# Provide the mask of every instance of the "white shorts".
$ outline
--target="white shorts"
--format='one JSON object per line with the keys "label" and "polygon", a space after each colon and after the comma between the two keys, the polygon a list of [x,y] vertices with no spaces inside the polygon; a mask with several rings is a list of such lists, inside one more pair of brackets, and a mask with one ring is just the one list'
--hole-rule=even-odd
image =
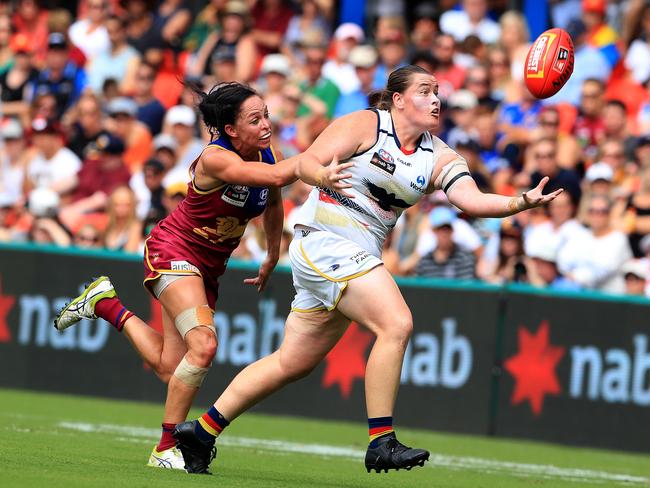
{"label": "white shorts", "polygon": [[292,311],[306,312],[335,309],[349,280],[364,275],[377,266],[383,264],[381,260],[364,249],[354,242],[327,231],[307,231],[297,230],[296,234],[289,247],[289,253],[296,295],[291,306]]}
{"label": "white shorts", "polygon": [[155,298],[159,299],[164,290],[170,285],[177,280],[188,276],[187,274],[179,275],[169,274],[165,273],[156,278],[151,286],[151,290],[153,291]]}

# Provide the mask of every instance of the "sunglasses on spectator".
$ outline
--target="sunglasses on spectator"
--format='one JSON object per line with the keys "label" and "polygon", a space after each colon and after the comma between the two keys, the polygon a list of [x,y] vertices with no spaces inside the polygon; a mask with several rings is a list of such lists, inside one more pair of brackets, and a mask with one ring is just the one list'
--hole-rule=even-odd
{"label": "sunglasses on spectator", "polygon": [[95,243],[99,241],[99,236],[91,235],[85,235],[81,234],[76,236],[76,240],[78,241]]}
{"label": "sunglasses on spectator", "polygon": [[605,215],[609,214],[610,210],[611,209],[605,208],[599,208],[593,207],[595,208],[590,208],[588,209],[588,213],[592,214],[601,215]]}
{"label": "sunglasses on spectator", "polygon": [[627,273],[626,275],[625,273],[624,279],[627,281],[645,281],[645,279],[632,273]]}
{"label": "sunglasses on spectator", "polygon": [[598,98],[601,94],[598,92],[583,92],[581,95],[582,98]]}
{"label": "sunglasses on spectator", "polygon": [[551,153],[553,152],[549,153],[538,153],[534,154],[534,158],[537,159],[554,159],[555,157],[555,153]]}

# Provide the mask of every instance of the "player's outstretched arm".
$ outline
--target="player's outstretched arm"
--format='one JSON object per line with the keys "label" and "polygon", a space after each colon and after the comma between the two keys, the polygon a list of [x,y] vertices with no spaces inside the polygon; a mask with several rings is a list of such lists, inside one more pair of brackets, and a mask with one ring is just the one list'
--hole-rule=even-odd
{"label": "player's outstretched arm", "polygon": [[521,211],[547,204],[563,191],[563,188],[544,195],[543,190],[548,181],[548,177],[543,178],[535,188],[517,197],[509,197],[501,195],[481,192],[472,178],[464,177],[454,183],[447,191],[447,196],[450,202],[467,214],[477,217],[503,217],[515,214]]}
{"label": "player's outstretched arm", "polygon": [[377,114],[367,110],[361,110],[335,120],[324,130],[306,151],[288,160],[296,159],[296,175],[307,184],[324,187],[328,187],[347,195],[345,189],[352,186],[344,181],[352,175],[344,171],[353,165],[349,163],[338,164],[338,160],[345,161],[354,155],[370,148],[377,141]]}
{"label": "player's outstretched arm", "polygon": [[202,164],[197,165],[196,172],[197,176],[213,180],[209,186],[213,186],[218,181],[234,184],[263,187],[280,187],[291,183],[296,180],[296,161],[283,160],[273,165],[257,161],[245,161],[234,152],[214,148],[201,154]]}

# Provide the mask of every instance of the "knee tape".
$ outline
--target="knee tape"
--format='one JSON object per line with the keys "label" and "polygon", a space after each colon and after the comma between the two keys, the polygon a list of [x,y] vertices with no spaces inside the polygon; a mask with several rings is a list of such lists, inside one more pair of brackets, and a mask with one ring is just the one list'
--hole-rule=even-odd
{"label": "knee tape", "polygon": [[213,322],[213,311],[206,305],[203,305],[187,309],[177,315],[175,319],[175,325],[180,334],[184,338],[189,331],[197,327],[208,327],[216,336],[216,331]]}
{"label": "knee tape", "polygon": [[190,364],[184,356],[174,372],[174,376],[178,378],[182,382],[188,386],[199,388],[207,375],[210,368],[201,368]]}

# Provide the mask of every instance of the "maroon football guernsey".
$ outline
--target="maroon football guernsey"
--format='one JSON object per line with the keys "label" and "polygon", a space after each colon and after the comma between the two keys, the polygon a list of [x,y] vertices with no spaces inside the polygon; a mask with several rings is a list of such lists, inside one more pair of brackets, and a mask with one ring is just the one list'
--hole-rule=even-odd
{"label": "maroon football guernsey", "polygon": [[[180,203],[177,208],[154,228],[145,242],[145,255],[144,259],[145,275],[144,286],[149,289],[149,283],[163,274],[197,274],[203,278],[209,306],[214,309],[218,293],[218,279],[225,271],[228,259],[239,243],[249,221],[258,216],[265,210],[269,192],[268,188],[229,184],[225,182],[213,189],[200,189],[194,183],[194,169],[198,160],[190,168],[191,180],[188,184],[188,194]],[[260,161],[272,164],[276,163],[274,151],[270,148],[258,152]],[[215,145],[224,150],[235,151],[228,139],[220,138],[209,145]]]}

